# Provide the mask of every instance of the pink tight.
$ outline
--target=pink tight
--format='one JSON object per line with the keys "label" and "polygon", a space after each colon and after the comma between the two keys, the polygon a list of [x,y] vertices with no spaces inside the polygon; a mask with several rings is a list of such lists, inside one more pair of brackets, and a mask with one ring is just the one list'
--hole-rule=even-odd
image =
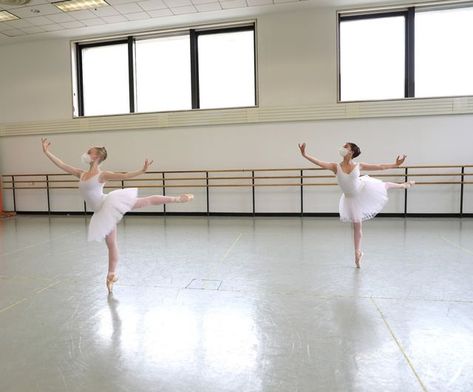
{"label": "pink tight", "polygon": [[[361,245],[362,241],[362,222],[354,222],[353,224],[354,236],[354,240],[355,258],[362,253]],[[386,182],[385,185],[386,190],[395,189],[406,189],[413,185],[415,181],[410,181],[405,183],[400,183]]]}
{"label": "pink tight", "polygon": [[[167,196],[155,195],[153,196],[143,197],[137,198],[136,202],[132,209],[136,209],[146,207],[153,205],[158,205],[170,203],[186,202],[190,199],[188,195],[174,196]],[[118,252],[117,235],[117,231],[116,227],[111,233],[106,236],[105,241],[108,249],[109,261],[108,271],[108,275],[115,275],[118,262]]]}
{"label": "pink tight", "polygon": [[118,252],[117,237],[117,233],[116,226],[111,233],[107,235],[105,239],[108,250],[109,259],[108,274],[111,275],[115,274],[117,263],[118,265]]}
{"label": "pink tight", "polygon": [[353,223],[354,235],[354,242],[355,254],[357,254],[361,252],[362,232],[362,223],[360,222],[355,222]]}
{"label": "pink tight", "polygon": [[137,209],[150,206],[153,205],[158,205],[177,202],[180,200],[179,197],[167,196],[156,195],[152,196],[144,197],[137,198],[135,205],[134,204],[133,209]]}
{"label": "pink tight", "polygon": [[406,189],[406,183],[401,183],[386,182],[385,185],[386,190],[395,189]]}

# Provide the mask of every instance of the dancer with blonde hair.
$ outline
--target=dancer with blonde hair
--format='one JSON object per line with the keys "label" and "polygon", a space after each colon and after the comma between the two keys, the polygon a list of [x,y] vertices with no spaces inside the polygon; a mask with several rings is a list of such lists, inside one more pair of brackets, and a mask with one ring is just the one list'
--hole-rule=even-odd
{"label": "dancer with blonde hair", "polygon": [[100,165],[107,157],[106,147],[91,147],[81,158],[83,163],[89,166],[88,170],[83,170],[66,164],[49,150],[51,143],[44,137],[42,143],[43,152],[55,165],[67,173],[79,178],[79,191],[87,204],[94,212],[89,224],[88,235],[88,241],[101,241],[104,237],[108,249],[109,261],[106,282],[109,293],[111,293],[114,284],[118,279],[116,272],[119,257],[117,241],[117,225],[125,213],[137,209],[153,205],[158,205],[172,203],[184,203],[193,199],[193,194],[183,194],[179,196],[168,196],[156,195],[144,197],[138,197],[138,188],[129,188],[114,190],[104,195],[103,190],[106,181],[125,180],[144,174],[153,162],[146,159],[142,169],[124,173],[117,173],[109,171],[102,171]]}

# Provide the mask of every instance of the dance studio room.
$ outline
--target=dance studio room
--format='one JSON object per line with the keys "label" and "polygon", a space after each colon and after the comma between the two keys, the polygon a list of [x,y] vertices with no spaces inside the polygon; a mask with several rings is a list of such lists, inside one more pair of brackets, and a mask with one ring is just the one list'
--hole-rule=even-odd
{"label": "dance studio room", "polygon": [[451,0],[0,0],[0,392],[472,392],[473,384],[473,2]]}

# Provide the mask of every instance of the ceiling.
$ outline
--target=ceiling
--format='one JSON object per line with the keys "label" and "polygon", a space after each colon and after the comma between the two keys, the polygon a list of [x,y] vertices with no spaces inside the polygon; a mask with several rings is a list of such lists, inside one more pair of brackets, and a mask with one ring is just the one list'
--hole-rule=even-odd
{"label": "ceiling", "polygon": [[21,18],[13,21],[0,22],[0,44],[11,43],[18,41],[31,40],[43,37],[64,37],[81,36],[93,34],[104,34],[153,28],[174,24],[195,23],[202,21],[219,20],[227,18],[256,16],[261,13],[310,6],[353,6],[365,3],[378,4],[386,2],[378,0],[250,0],[105,0],[111,5],[95,9],[69,12],[63,12],[50,3],[58,0],[32,0],[24,6],[0,4],[0,10],[5,10]]}

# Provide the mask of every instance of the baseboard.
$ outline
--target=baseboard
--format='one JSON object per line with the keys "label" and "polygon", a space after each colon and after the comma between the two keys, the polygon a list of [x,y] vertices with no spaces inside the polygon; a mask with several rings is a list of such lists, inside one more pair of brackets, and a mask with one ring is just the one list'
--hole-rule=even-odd
{"label": "baseboard", "polygon": [[[339,217],[339,213],[317,213],[309,212],[301,214],[301,213],[274,212],[254,213],[256,214],[245,212],[211,212],[209,213],[203,212],[130,212],[126,215],[133,216],[197,216],[201,217],[210,216],[233,217]],[[389,218],[402,218],[406,217],[415,218],[473,218],[473,213],[406,213],[381,213],[376,216],[378,217]],[[16,215],[52,215],[56,216],[61,215],[65,216],[70,215],[78,216],[83,215],[92,215],[92,212],[76,211],[16,211]]]}

